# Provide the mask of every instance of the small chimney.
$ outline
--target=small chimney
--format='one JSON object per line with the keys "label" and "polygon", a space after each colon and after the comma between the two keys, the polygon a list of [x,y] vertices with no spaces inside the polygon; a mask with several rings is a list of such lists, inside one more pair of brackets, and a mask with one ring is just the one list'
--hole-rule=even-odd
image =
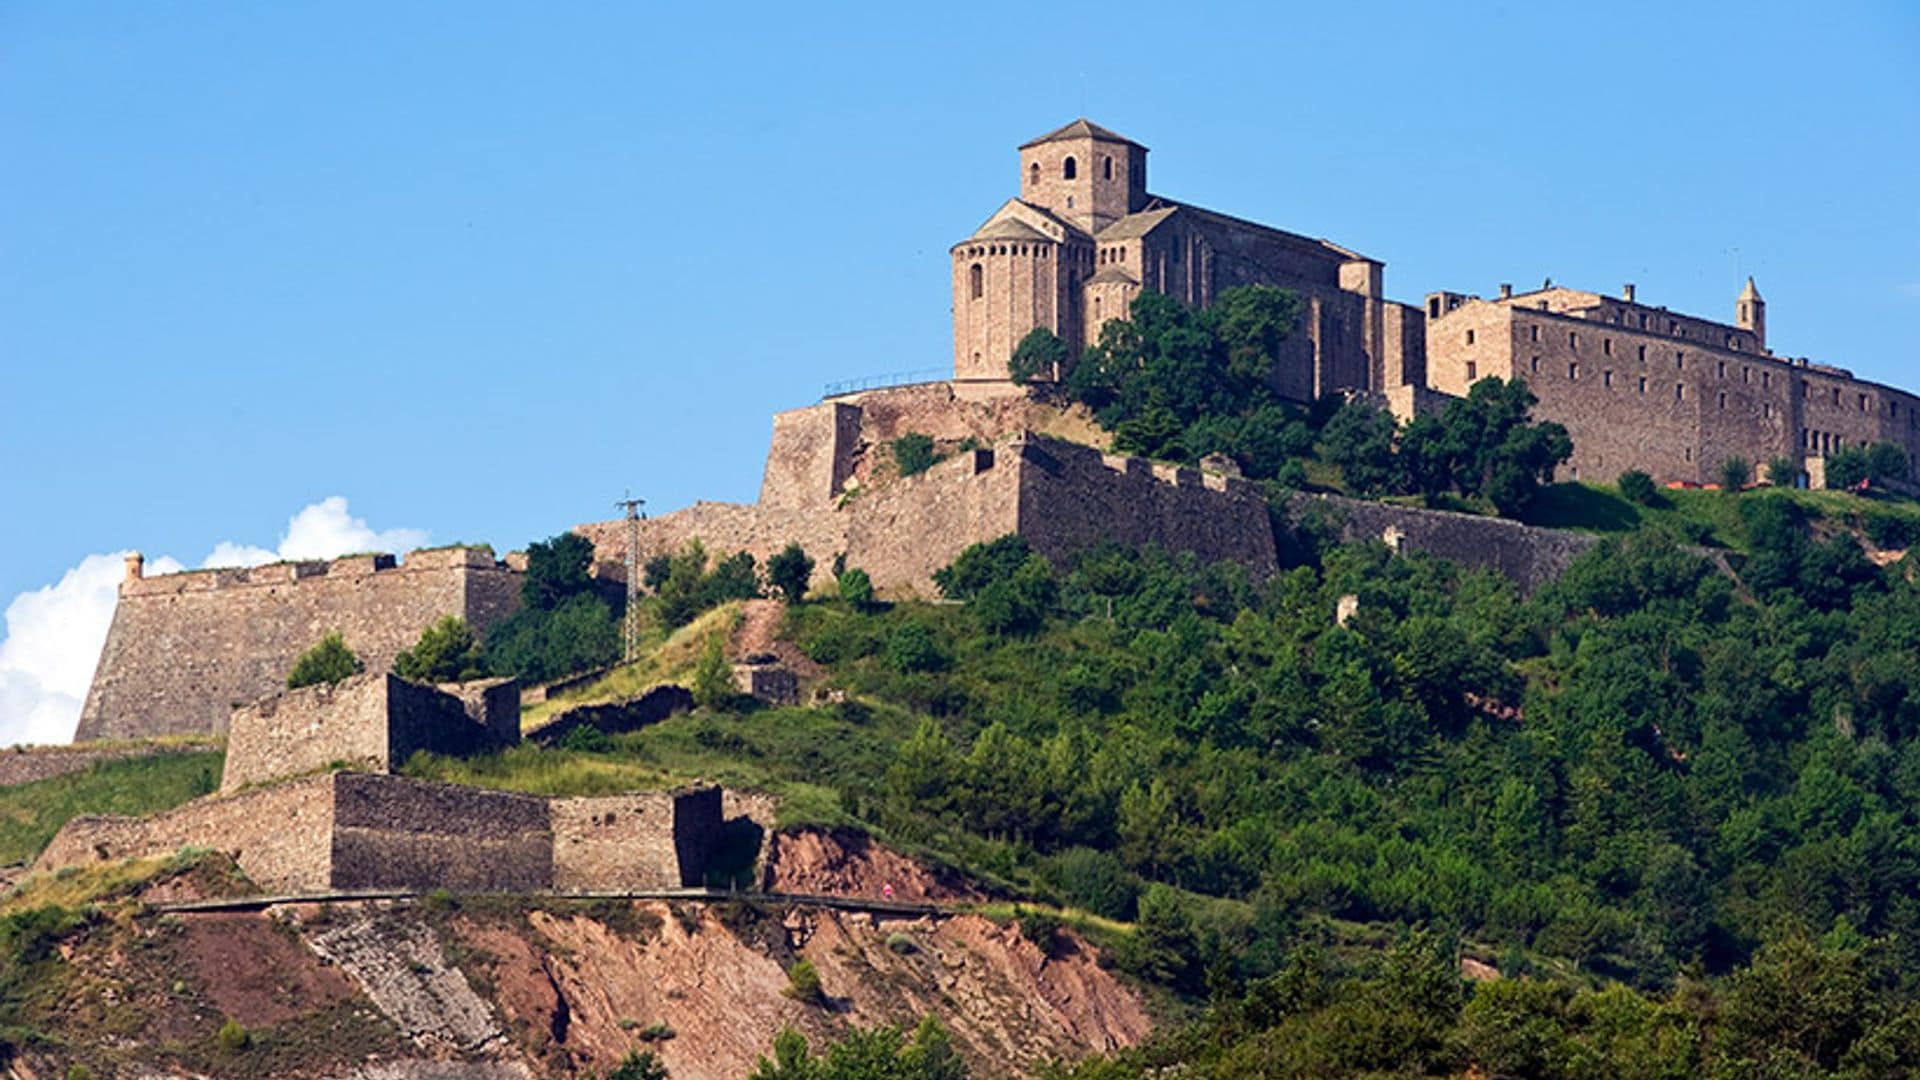
{"label": "small chimney", "polygon": [[143,577],[144,557],[140,552],[135,551],[125,555],[126,580],[131,581],[139,580]]}
{"label": "small chimney", "polygon": [[1501,283],[1499,286],[1499,298],[1503,300],[1512,298],[1513,293],[1513,287],[1511,283]]}
{"label": "small chimney", "polygon": [[1626,301],[1631,302],[1636,302],[1636,286],[1632,283],[1626,283],[1623,287],[1623,296]]}

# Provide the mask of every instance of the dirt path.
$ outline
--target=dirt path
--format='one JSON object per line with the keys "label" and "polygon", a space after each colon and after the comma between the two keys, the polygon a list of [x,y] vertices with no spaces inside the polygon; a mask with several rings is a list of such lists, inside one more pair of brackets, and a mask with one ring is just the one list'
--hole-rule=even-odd
{"label": "dirt path", "polygon": [[731,659],[739,660],[758,655],[772,655],[804,681],[816,680],[824,674],[823,669],[809,658],[795,645],[778,637],[779,629],[785,614],[785,602],[773,599],[747,600],[742,606],[742,617],[728,648]]}

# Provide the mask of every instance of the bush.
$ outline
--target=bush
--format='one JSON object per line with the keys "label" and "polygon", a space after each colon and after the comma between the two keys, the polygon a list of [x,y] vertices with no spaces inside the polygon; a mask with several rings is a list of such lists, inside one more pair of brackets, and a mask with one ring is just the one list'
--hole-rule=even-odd
{"label": "bush", "polygon": [[725,655],[722,637],[716,633],[708,639],[693,673],[691,691],[696,703],[702,708],[722,708],[731,703],[736,694],[732,678],[732,668]]}
{"label": "bush", "polygon": [[330,631],[314,646],[298,658],[286,681],[287,687],[293,689],[324,683],[334,685],[364,670],[364,665],[346,645],[340,633]]}
{"label": "bush", "polygon": [[891,452],[899,474],[904,477],[913,476],[926,471],[940,460],[935,452],[933,439],[928,435],[916,432],[910,432],[893,441],[891,445]]}
{"label": "bush", "polygon": [[569,598],[553,609],[523,608],[490,627],[484,649],[487,670],[497,676],[514,676],[526,682],[542,682],[573,673],[611,666],[621,655],[622,641],[619,621],[610,607],[597,596],[585,592]]}
{"label": "bush", "polygon": [[1650,475],[1640,470],[1626,470],[1619,475],[1617,485],[1621,496],[1631,502],[1645,506],[1655,506],[1660,498],[1659,492]]}
{"label": "bush", "polygon": [[1052,380],[1065,371],[1070,355],[1069,347],[1063,340],[1045,327],[1036,327],[1025,335],[1017,345],[1009,360],[1009,374],[1014,382],[1024,385],[1037,379]]}
{"label": "bush", "polygon": [[1825,476],[1826,486],[1830,489],[1851,489],[1861,487],[1869,482],[1871,475],[1869,458],[1866,452],[1856,447],[1847,447],[1833,453],[1826,458]]}
{"label": "bush", "polygon": [[1883,549],[1894,549],[1905,548],[1911,545],[1920,531],[1911,520],[1892,514],[1868,514],[1863,523],[1865,534],[1876,547]]}
{"label": "bush", "polygon": [[815,564],[798,543],[789,543],[782,551],[769,558],[766,567],[768,583],[783,596],[789,604],[799,604],[804,600]]}
{"label": "bush", "polygon": [[525,607],[544,610],[556,608],[571,597],[590,590],[592,583],[589,571],[593,554],[593,544],[578,533],[565,532],[530,544],[527,551],[528,565],[522,584],[522,599]]}
{"label": "bush", "polygon": [[1103,917],[1130,922],[1134,917],[1140,882],[1112,852],[1073,846],[1047,860],[1044,871],[1047,877],[1069,903]]}
{"label": "bush", "polygon": [[874,601],[874,592],[870,577],[865,571],[858,568],[849,568],[839,577],[838,586],[841,599],[854,608],[863,610],[871,607]]}
{"label": "bush", "polygon": [[221,1051],[228,1054],[235,1054],[245,1051],[252,1045],[253,1039],[251,1033],[235,1019],[227,1019],[218,1031],[215,1037],[216,1044]]}
{"label": "bush", "polygon": [[896,627],[888,638],[885,651],[887,661],[895,670],[905,673],[936,671],[944,667],[947,660],[932,630],[922,623],[910,620]]}
{"label": "bush", "polygon": [[1059,936],[1064,924],[1057,914],[1030,908],[1020,908],[1017,912],[1021,936],[1038,948],[1045,957],[1053,958],[1059,946]]}
{"label": "bush", "polygon": [[824,1002],[825,996],[818,972],[810,960],[803,957],[797,960],[789,971],[789,984],[783,991],[783,995],[807,1004],[819,1004]]}
{"label": "bush", "polygon": [[1782,455],[1770,459],[1766,464],[1766,481],[1772,486],[1789,488],[1797,486],[1801,470],[1799,461],[1793,457]]}
{"label": "bush", "polygon": [[427,628],[413,647],[398,654],[394,663],[394,672],[401,677],[418,682],[439,683],[463,681],[483,675],[482,662],[476,639],[464,619],[457,616],[447,616]]}
{"label": "bush", "polygon": [[982,626],[992,633],[1003,635],[1032,633],[1044,626],[1046,614],[1057,598],[1058,590],[1051,566],[1044,557],[1032,554],[1011,578],[988,585],[973,600],[971,605]]}
{"label": "bush", "polygon": [[908,955],[916,952],[918,948],[913,938],[904,932],[895,932],[886,939],[886,947],[892,952],[899,955]]}
{"label": "bush", "polygon": [[625,1058],[608,1076],[608,1080],[666,1080],[669,1072],[653,1053],[644,1051],[629,1051]]}
{"label": "bush", "polygon": [[637,1034],[639,1039],[649,1042],[656,1042],[669,1040],[676,1037],[677,1031],[663,1020],[654,1022],[643,1029]]}
{"label": "bush", "polygon": [[1737,456],[1730,456],[1723,461],[1719,470],[1719,479],[1723,490],[1737,493],[1746,487],[1752,478],[1752,468],[1745,458]]}
{"label": "bush", "polygon": [[948,566],[936,570],[932,575],[944,598],[962,600],[971,599],[990,584],[1011,578],[1028,560],[1033,553],[1026,540],[1017,534],[1010,534],[989,542],[973,544],[967,548]]}

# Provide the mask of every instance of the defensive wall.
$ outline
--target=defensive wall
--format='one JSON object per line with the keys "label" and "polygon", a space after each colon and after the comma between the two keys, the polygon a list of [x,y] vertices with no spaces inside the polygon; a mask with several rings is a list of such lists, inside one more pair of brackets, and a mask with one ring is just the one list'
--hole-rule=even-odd
{"label": "defensive wall", "polygon": [[35,872],[130,858],[166,856],[192,845],[227,852],[257,886],[274,892],[443,888],[461,891],[623,891],[700,884],[724,828],[722,791],[716,787],[587,799],[551,799],[375,774],[333,772],[207,797],[146,819],[91,815],[72,819],[32,865]]}
{"label": "defensive wall", "polygon": [[356,675],[338,684],[321,684],[277,694],[234,710],[230,721],[222,789],[230,793],[248,785],[321,769],[336,761],[380,772],[393,771],[417,751],[462,755],[510,746],[520,741],[517,682],[499,679],[435,688],[384,673]]}
{"label": "defensive wall", "polygon": [[[816,560],[816,583],[829,580],[832,556],[843,552],[882,589],[930,595],[932,574],[970,545],[1016,532],[1055,560],[1105,539],[1193,552],[1203,559],[1239,562],[1257,574],[1270,573],[1278,565],[1264,498],[1258,486],[1233,478],[1152,463],[1021,430],[994,430],[1001,423],[1018,423],[1027,416],[1025,396],[955,410],[950,389],[915,387],[830,402],[778,415],[760,504],[702,504],[639,523],[641,560],[673,552],[697,537],[712,553],[746,551],[762,561],[791,542],[799,542]],[[871,466],[879,446],[909,431],[922,431],[949,445],[967,438],[993,444],[958,451],[917,476],[897,477]],[[624,578],[628,524],[613,520],[576,527],[595,544],[596,573]]]}
{"label": "defensive wall", "polygon": [[1298,525],[1324,528],[1342,542],[1382,541],[1397,552],[1413,549],[1469,567],[1493,570],[1514,581],[1526,594],[1558,578],[1572,562],[1600,540],[1593,534],[1529,526],[1503,519],[1399,506],[1320,494],[1297,493],[1288,500],[1288,516]]}
{"label": "defensive wall", "polygon": [[0,750],[0,788],[35,782],[88,769],[100,763],[158,756],[163,754],[205,752],[218,749],[218,743],[181,742],[160,744],[120,743],[19,747]]}
{"label": "defensive wall", "polygon": [[386,672],[399,652],[412,646],[426,627],[443,616],[461,616],[479,633],[519,607],[520,575],[483,548],[452,548],[411,552],[399,563],[390,555],[364,555],[326,561],[280,563],[248,569],[214,569],[145,577],[139,557],[133,556],[81,716],[77,741],[225,732],[231,709],[281,690],[296,659],[328,632],[338,631],[370,672]]}

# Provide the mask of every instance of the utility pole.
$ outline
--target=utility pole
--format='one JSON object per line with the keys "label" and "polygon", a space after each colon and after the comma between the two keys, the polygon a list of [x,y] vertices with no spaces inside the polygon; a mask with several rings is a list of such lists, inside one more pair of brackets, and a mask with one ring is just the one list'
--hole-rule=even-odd
{"label": "utility pole", "polygon": [[623,621],[623,663],[631,664],[637,659],[640,638],[638,605],[640,582],[640,570],[638,562],[640,508],[646,500],[633,498],[629,490],[625,499],[615,501],[616,506],[624,508],[627,525],[626,588],[626,606]]}

